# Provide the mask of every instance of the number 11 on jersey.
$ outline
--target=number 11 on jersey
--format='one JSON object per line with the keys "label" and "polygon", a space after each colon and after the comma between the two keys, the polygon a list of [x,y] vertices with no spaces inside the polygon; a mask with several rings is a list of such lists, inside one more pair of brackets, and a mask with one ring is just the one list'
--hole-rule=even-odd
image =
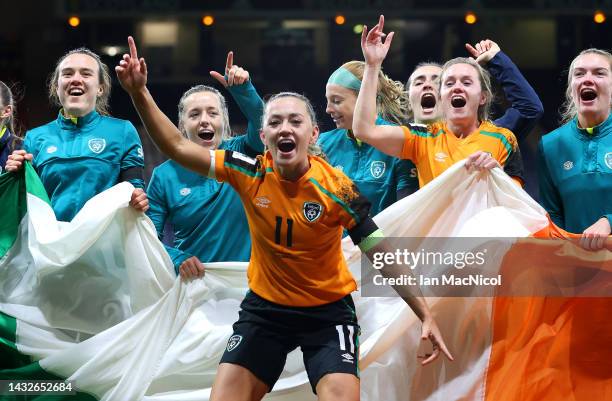
{"label": "number 11 on jersey", "polygon": [[[275,239],[275,243],[282,245],[281,239],[283,223],[283,218],[279,216],[276,216]],[[287,228],[286,229],[286,247],[292,247],[292,234],[293,220],[287,218],[286,221]]]}

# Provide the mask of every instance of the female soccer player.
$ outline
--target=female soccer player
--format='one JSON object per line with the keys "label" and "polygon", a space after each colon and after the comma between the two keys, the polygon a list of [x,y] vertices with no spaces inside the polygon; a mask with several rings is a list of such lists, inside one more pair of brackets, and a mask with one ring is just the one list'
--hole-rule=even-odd
{"label": "female soccer player", "polygon": [[15,171],[23,167],[24,160],[31,160],[45,187],[58,220],[70,221],[90,198],[122,181],[130,181],[135,187],[130,204],[139,210],[146,211],[149,203],[143,189],[144,184],[142,176],[144,164],[143,152],[139,137],[134,127],[129,121],[112,118],[108,114],[108,100],[110,96],[111,84],[108,68],[94,52],[84,48],[71,50],[59,59],[49,82],[49,96],[52,102],[62,107],[56,120],[27,132],[23,150],[19,150],[10,155],[5,169]]}
{"label": "female soccer player", "polygon": [[[359,400],[357,323],[350,293],[356,289],[356,284],[349,271],[341,251],[342,229],[346,228],[353,240],[369,255],[382,247],[375,234],[379,230],[368,215],[369,204],[347,177],[316,156],[308,156],[308,148],[315,143],[319,132],[312,107],[306,97],[288,92],[277,94],[269,100],[264,110],[262,139],[269,150],[255,160],[235,151],[206,149],[186,139],[157,106],[146,87],[147,67],[144,59],[138,58],[135,44],[131,36],[128,40],[131,54],[123,56],[116,71],[122,86],[130,95],[148,132],[163,153],[196,172],[229,183],[240,195],[248,217],[252,241],[252,249],[248,272],[250,290],[242,304],[240,315],[221,361],[211,395],[212,400],[259,400],[271,389],[281,373],[287,353],[298,346],[302,348],[306,367],[312,387],[321,400]],[[442,352],[451,358],[424,300],[415,290],[399,286],[398,291],[423,322],[422,336],[434,344],[434,353],[422,363],[429,363]],[[394,266],[382,268],[383,275],[396,274]]]}
{"label": "female soccer player", "polygon": [[[166,222],[171,223],[174,234],[174,247],[166,247],[173,261],[175,268],[184,278],[199,277],[205,270],[201,262],[248,261],[251,245],[246,217],[240,199],[230,185],[205,177],[184,168],[171,159],[154,169],[147,191],[150,203],[149,215],[161,236]],[[225,149],[237,151],[252,157],[262,153],[264,148],[259,135],[263,111],[263,103],[252,84],[248,72],[233,63],[233,53],[229,51],[224,75],[212,71],[211,75],[229,90],[248,119],[247,134],[231,138],[227,107],[224,96],[212,87],[201,85],[191,88],[182,95],[178,105],[178,127],[184,136],[195,143],[208,149]]]}
{"label": "female soccer player", "polygon": [[[466,44],[466,48],[472,57],[483,67],[501,84],[505,95],[511,104],[501,117],[492,121],[496,126],[506,128],[514,133],[519,140],[525,138],[543,114],[543,106],[537,94],[512,61],[500,48],[498,44],[486,38],[474,45]],[[430,124],[443,119],[439,94],[439,80],[443,66],[432,62],[419,63],[411,74],[406,85],[409,97],[409,107],[410,121],[419,124]]]}
{"label": "female soccer player", "polygon": [[[495,42],[487,39],[479,42],[473,46],[466,43],[466,48],[472,57],[494,77],[501,85],[507,98],[511,103],[502,116],[492,121],[495,126],[506,128],[513,132],[518,139],[525,139],[534,126],[543,114],[543,106],[536,93],[523,76],[517,67]],[[443,119],[439,94],[439,79],[442,69],[442,65],[432,62],[419,63],[410,76],[406,85],[409,97],[409,121],[419,124],[431,124]],[[522,170],[522,158],[518,144],[516,149],[504,166],[504,170],[509,174]]]}
{"label": "female soccer player", "polygon": [[21,143],[15,124],[16,107],[14,97],[12,91],[4,82],[0,81],[0,173],[2,173],[9,156],[12,152],[20,147]]}
{"label": "female soccer player", "polygon": [[581,242],[586,249],[601,249],[607,236],[611,235],[612,214],[612,53],[599,49],[588,49],[581,52],[570,64],[564,109],[562,115],[562,126],[541,138],[539,145],[539,166],[540,200],[555,224],[568,231],[583,234]]}
{"label": "female soccer player", "polygon": [[[331,116],[337,128],[321,134],[318,141],[330,164],[342,170],[357,186],[362,194],[372,203],[371,214],[375,215],[398,200],[418,190],[418,182],[414,165],[410,160],[403,160],[387,155],[370,145],[356,139],[352,132],[353,113],[363,74],[364,63],[360,61],[351,61],[344,64],[329,77],[326,87],[326,96],[327,102],[326,113]],[[381,71],[378,75],[377,108],[376,125],[400,124],[405,119],[404,112],[407,106],[406,94],[401,83],[392,80]]]}
{"label": "female soccer player", "polygon": [[[444,120],[431,125],[385,126],[375,124],[376,114],[376,106],[377,75],[390,46],[393,36],[392,31],[383,43],[382,38],[386,36],[383,32],[384,18],[381,14],[379,22],[370,32],[364,27],[361,43],[366,65],[353,119],[353,130],[355,137],[376,147],[389,155],[412,160],[417,167],[420,187],[428,183],[456,162],[468,157],[466,168],[489,169],[504,165],[517,150],[517,142],[514,134],[506,129],[498,127],[487,120],[492,97],[489,75],[471,58],[458,58],[448,61],[442,68],[440,94]],[[507,171],[517,182],[521,183],[522,163],[517,165],[516,171]]]}

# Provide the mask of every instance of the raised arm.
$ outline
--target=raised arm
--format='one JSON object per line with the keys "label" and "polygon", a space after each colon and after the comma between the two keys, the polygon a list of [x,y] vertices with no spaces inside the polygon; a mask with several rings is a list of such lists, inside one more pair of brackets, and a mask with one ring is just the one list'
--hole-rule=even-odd
{"label": "raised arm", "polygon": [[183,137],[178,129],[158,107],[148,90],[146,86],[147,78],[147,68],[144,58],[138,58],[136,44],[130,35],[128,42],[130,54],[124,54],[123,58],[115,68],[120,84],[129,95],[149,135],[157,145],[161,152],[185,167],[202,175],[207,175],[210,167],[210,155],[209,150],[194,143]]}
{"label": "raised arm", "polygon": [[501,84],[507,99],[511,102],[511,106],[505,111],[504,115],[494,121],[495,125],[509,129],[520,140],[524,139],[542,116],[544,111],[542,103],[535,91],[522,74],[518,68],[506,54],[502,52],[498,44],[486,38],[473,46],[466,44],[467,50],[482,66],[486,68],[497,81]]}
{"label": "raised arm", "polygon": [[[245,140],[247,145],[251,150],[257,154],[263,153],[264,147],[259,134],[261,127],[264,105],[263,101],[252,84],[249,72],[243,68],[233,64],[233,51],[228,53],[224,75],[212,70],[209,74],[228,90],[238,105],[243,114],[247,119],[248,125]],[[248,156],[255,156],[252,153]]]}
{"label": "raised arm", "polygon": [[[401,158],[404,141],[404,132],[400,126],[380,125],[375,124],[377,116],[376,101],[378,77],[382,63],[386,56],[392,41],[394,33],[392,32],[387,35],[383,33],[384,18],[381,14],[378,24],[370,31],[364,26],[361,39],[361,46],[365,61],[364,74],[354,111],[352,129],[355,137],[375,147],[384,153]],[[381,40],[386,36],[386,41]]]}

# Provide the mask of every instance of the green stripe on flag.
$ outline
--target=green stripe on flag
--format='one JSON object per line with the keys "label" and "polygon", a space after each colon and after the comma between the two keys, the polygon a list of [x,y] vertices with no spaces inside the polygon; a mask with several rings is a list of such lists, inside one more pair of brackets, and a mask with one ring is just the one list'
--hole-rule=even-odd
{"label": "green stripe on flag", "polygon": [[17,173],[7,173],[0,175],[0,209],[2,212],[2,219],[0,219],[0,259],[5,256],[8,251],[13,245],[17,237],[20,223],[27,211],[27,202],[26,191],[35,196],[50,204],[48,196],[43,185],[31,164],[26,162],[25,168]]}
{"label": "green stripe on flag", "polygon": [[16,343],[16,319],[0,311],[0,369],[11,369],[23,366],[31,363],[31,358],[26,355],[22,354],[17,350]]}
{"label": "green stripe on flag", "polygon": [[7,173],[0,175],[0,210],[2,210],[2,217],[0,220],[0,258],[2,258],[13,245],[17,237],[20,223],[27,210],[24,173]]}
{"label": "green stripe on flag", "polygon": [[[9,370],[0,370],[0,380],[64,380],[65,378],[59,377],[44,370],[37,361],[21,368]],[[85,392],[77,391],[77,393],[72,395],[14,395],[0,394],[0,401],[97,401],[96,397]]]}
{"label": "green stripe on flag", "polygon": [[[17,322],[15,318],[0,311],[0,380],[64,380],[65,378],[60,377],[44,370],[38,362],[33,362],[29,356],[21,353],[17,350],[16,343],[16,336]],[[18,395],[0,394],[0,401],[76,401],[95,401],[98,399],[94,396],[83,392],[77,392],[76,394],[70,395]]]}
{"label": "green stripe on flag", "polygon": [[38,175],[32,165],[28,162],[25,167],[26,189],[29,194],[33,195],[42,200],[51,206],[51,202],[50,201],[48,195],[44,186]]}
{"label": "green stripe on flag", "polygon": [[[0,380],[65,380],[63,378],[45,371],[38,362],[33,362],[29,356],[21,353],[17,350],[16,343],[16,334],[17,322],[15,318],[0,311]],[[28,401],[32,400],[49,401],[96,401],[97,398],[89,394],[81,392],[71,395],[16,395],[0,394],[0,401]]]}

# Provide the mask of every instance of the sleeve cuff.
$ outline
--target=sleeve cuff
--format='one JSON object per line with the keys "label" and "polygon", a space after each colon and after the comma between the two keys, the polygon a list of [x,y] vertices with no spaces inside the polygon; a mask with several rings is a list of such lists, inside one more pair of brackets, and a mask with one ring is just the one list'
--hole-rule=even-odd
{"label": "sleeve cuff", "polygon": [[[250,79],[242,84],[238,85],[227,86],[227,89],[233,97],[238,96],[242,96],[247,94],[252,90],[254,90],[254,86],[252,84],[251,79]],[[227,81],[227,76],[226,79]]]}
{"label": "sleeve cuff", "polygon": [[182,263],[187,259],[193,256],[187,253],[186,253],[176,250],[180,253],[174,257],[172,261],[174,266],[175,273],[178,275],[179,273],[179,268]]}

